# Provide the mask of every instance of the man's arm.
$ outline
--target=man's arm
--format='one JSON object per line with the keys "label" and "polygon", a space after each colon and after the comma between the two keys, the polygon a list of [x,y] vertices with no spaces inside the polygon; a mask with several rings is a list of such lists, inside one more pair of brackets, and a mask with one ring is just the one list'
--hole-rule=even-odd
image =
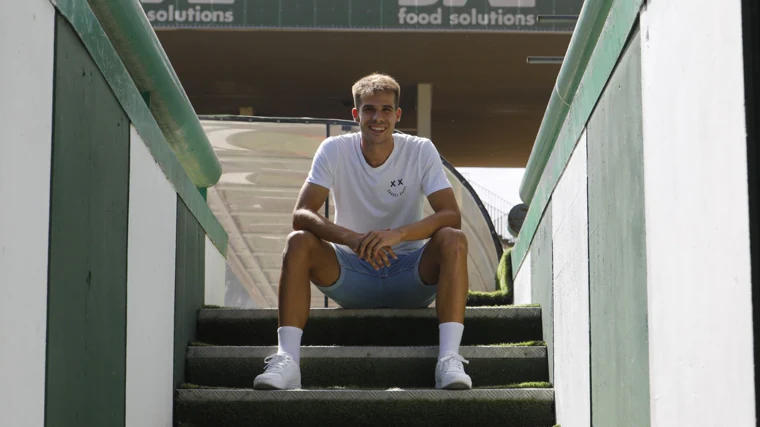
{"label": "man's arm", "polygon": [[308,231],[323,240],[339,244],[345,245],[355,250],[359,243],[362,236],[357,233],[343,227],[337,225],[327,219],[322,215],[318,213],[319,208],[323,205],[329,194],[329,189],[316,184],[306,182],[300,191],[293,215],[293,229],[297,231],[303,230]]}
{"label": "man's arm", "polygon": [[366,259],[368,255],[375,257],[382,256],[380,249],[384,247],[392,247],[403,241],[412,241],[426,239],[432,237],[435,232],[444,227],[461,228],[461,214],[452,188],[449,187],[435,192],[427,196],[434,214],[414,223],[393,230],[375,231],[370,232],[362,241],[357,252],[359,256]]}
{"label": "man's arm", "polygon": [[444,227],[461,228],[461,214],[452,188],[451,187],[434,192],[428,196],[428,200],[434,212],[435,213],[417,222],[402,227],[398,229],[402,236],[402,241],[413,241],[426,239],[431,237],[435,232]]}

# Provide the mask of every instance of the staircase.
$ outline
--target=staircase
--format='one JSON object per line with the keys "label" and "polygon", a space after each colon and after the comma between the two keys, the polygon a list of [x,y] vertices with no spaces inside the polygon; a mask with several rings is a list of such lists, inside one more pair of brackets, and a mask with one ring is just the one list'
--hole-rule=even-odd
{"label": "staircase", "polygon": [[540,307],[467,307],[465,329],[460,354],[471,363],[464,366],[473,381],[473,389],[464,391],[434,390],[434,372],[438,350],[438,323],[434,308],[409,310],[384,310],[312,309],[303,337],[301,355],[302,390],[282,391],[256,391],[252,389],[253,378],[263,371],[265,357],[276,352],[277,310],[204,309],[199,312],[197,323],[198,342],[188,347],[186,363],[186,384],[177,390],[175,401],[175,425],[182,427],[293,426],[448,426],[552,427],[555,423],[554,396],[548,381],[547,351],[542,340]]}

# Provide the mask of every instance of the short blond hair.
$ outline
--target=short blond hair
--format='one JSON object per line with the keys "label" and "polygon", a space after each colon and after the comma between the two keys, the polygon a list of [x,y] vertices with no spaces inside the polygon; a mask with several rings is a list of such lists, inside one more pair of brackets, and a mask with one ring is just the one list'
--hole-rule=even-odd
{"label": "short blond hair", "polygon": [[352,87],[352,92],[356,108],[360,108],[361,97],[375,95],[379,93],[394,93],[394,107],[398,109],[401,89],[399,85],[395,79],[387,75],[379,73],[373,73],[362,78],[355,83]]}

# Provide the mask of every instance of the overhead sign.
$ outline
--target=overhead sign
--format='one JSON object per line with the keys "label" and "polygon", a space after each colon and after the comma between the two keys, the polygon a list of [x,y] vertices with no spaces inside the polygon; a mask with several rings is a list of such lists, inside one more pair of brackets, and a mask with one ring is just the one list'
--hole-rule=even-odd
{"label": "overhead sign", "polygon": [[572,31],[573,24],[546,24],[538,22],[538,15],[577,15],[580,11],[583,0],[140,0],[149,20],[155,28],[216,28],[359,30],[510,31]]}

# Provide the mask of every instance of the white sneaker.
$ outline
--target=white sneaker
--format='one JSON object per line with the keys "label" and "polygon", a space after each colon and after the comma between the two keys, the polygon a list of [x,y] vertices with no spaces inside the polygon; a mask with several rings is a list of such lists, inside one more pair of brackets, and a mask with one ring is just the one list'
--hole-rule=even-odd
{"label": "white sneaker", "polygon": [[472,389],[472,381],[469,375],[464,372],[464,368],[461,362],[470,363],[460,355],[455,353],[449,353],[439,359],[436,368],[435,376],[436,382],[436,389],[448,389],[453,390],[468,389]]}
{"label": "white sneaker", "polygon": [[259,390],[280,390],[297,389],[301,388],[301,376],[299,364],[288,354],[275,354],[268,357],[264,360],[267,365],[264,373],[257,376],[254,380],[253,387]]}

